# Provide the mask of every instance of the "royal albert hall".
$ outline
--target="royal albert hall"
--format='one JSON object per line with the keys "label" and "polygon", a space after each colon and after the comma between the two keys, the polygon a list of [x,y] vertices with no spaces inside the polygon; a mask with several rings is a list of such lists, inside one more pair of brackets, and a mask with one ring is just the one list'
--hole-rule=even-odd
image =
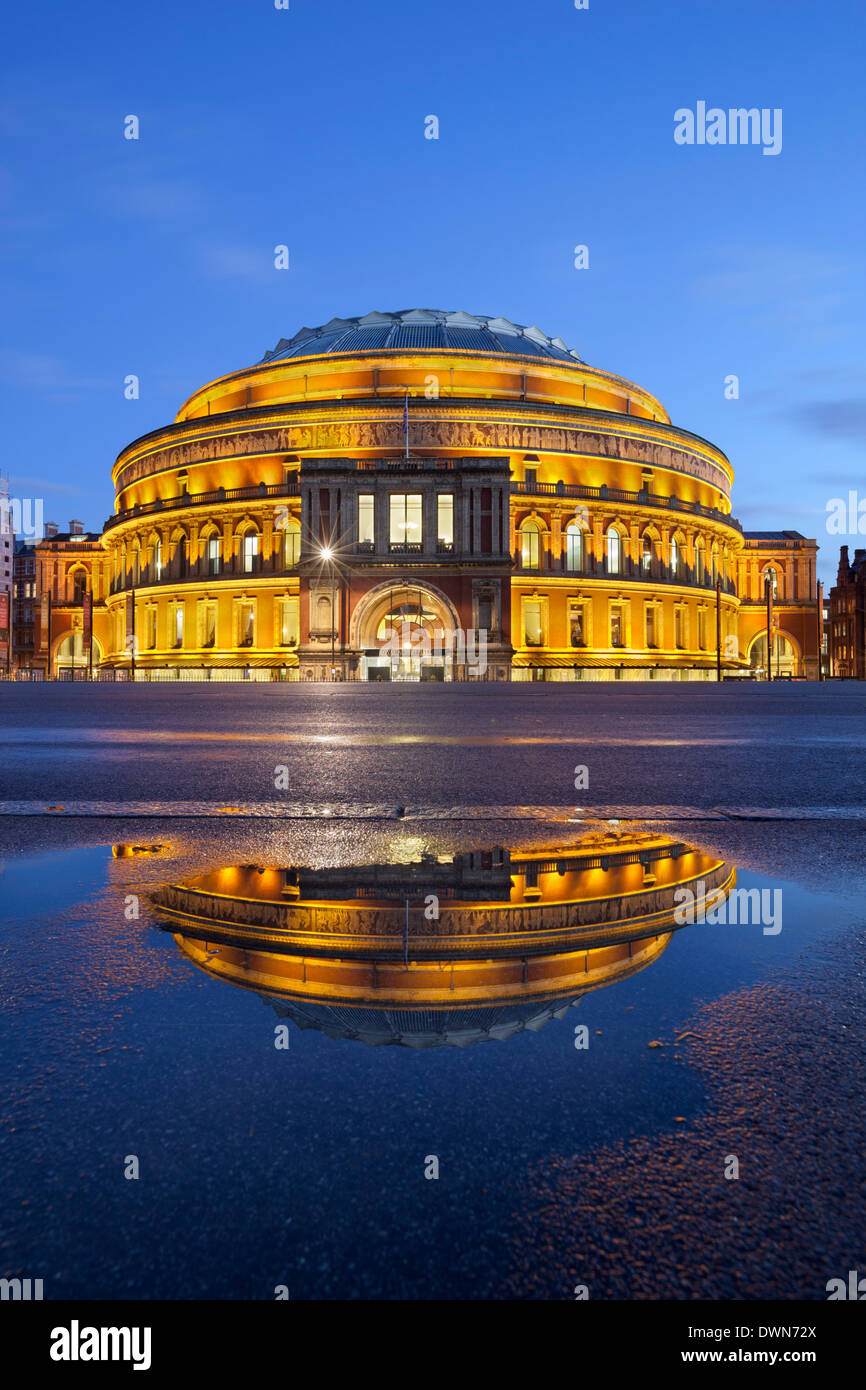
{"label": "royal albert hall", "polygon": [[815,544],[790,531],[745,534],[731,512],[732,467],[718,447],[672,424],[660,401],[631,382],[588,365],[560,339],[506,320],[457,312],[418,310],[334,320],[281,341],[256,364],[217,379],[191,395],[170,425],[137,439],[120,453],[112,473],[117,507],[102,531],[102,581],[93,580],[93,627],[99,669],[154,679],[447,680],[716,678],[718,652],[723,671],[748,670],[767,657],[764,593],[773,584],[775,659],[790,675],[815,674]]}

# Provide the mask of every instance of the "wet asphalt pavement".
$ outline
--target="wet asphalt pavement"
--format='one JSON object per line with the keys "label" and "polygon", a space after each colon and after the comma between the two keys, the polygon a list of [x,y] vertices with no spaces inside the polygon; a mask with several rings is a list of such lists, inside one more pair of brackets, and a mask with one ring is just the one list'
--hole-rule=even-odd
{"label": "wet asphalt pavement", "polygon": [[[866,1067],[866,825],[862,776],[866,696],[852,686],[703,689],[486,690],[114,689],[0,687],[4,740],[0,825],[0,1027],[4,1059],[0,1145],[0,1275],[44,1277],[47,1298],[269,1298],[282,1282],[295,1298],[570,1299],[581,1282],[594,1298],[826,1298],[826,1281],[866,1267],[864,1071]],[[527,848],[578,838],[592,827],[573,807],[689,807],[689,820],[652,823],[730,861],[742,886],[782,890],[785,927],[772,937],[753,926],[686,927],[648,969],[593,994],[537,1032],[461,1049],[376,1048],[293,1027],[287,1052],[273,1049],[275,1014],[256,996],[196,969],[148,910],[149,890],[224,863],[356,864],[500,845]],[[328,802],[333,816],[249,817],[230,808],[280,801],[272,780],[277,762],[292,768],[286,804]],[[149,803],[147,819],[74,814],[85,803]],[[110,846],[140,839],[163,846],[158,855],[115,859]],[[715,806],[777,808],[767,821],[711,813]],[[141,1157],[141,1180],[123,1180],[127,1154]],[[575,764],[589,766],[589,791],[573,791]],[[589,1051],[574,1049],[575,1023],[590,1027]],[[129,892],[144,903],[140,920],[123,917]],[[185,804],[185,816],[159,818],[159,802]],[[439,1155],[440,1180],[424,1181],[424,1160]],[[737,1182],[722,1176],[730,1154],[741,1164]]]}

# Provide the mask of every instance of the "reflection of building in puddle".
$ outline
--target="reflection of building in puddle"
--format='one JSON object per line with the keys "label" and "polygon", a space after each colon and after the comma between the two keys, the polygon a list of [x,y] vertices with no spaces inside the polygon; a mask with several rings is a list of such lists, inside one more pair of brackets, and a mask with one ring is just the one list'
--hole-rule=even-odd
{"label": "reflection of building in puddle", "polygon": [[662,955],[675,928],[675,890],[700,880],[727,893],[736,879],[730,865],[685,844],[652,834],[633,832],[585,836],[579,844],[513,854],[503,849],[447,856],[419,853],[415,862],[321,869],[248,866],[219,869],[189,882],[163,887],[152,896],[181,949],[207,973],[258,993],[283,1016],[338,1037],[422,1047],[504,1038],[562,1015],[586,993],[630,976]]}

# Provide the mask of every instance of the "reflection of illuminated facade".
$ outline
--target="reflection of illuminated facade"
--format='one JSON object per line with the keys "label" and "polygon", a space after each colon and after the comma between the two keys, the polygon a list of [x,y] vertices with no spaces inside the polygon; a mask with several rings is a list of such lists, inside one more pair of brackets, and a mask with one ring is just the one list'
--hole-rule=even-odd
{"label": "reflection of illuminated facade", "polygon": [[[714,678],[718,635],[723,669],[744,672],[761,624],[741,623],[741,599],[753,599],[754,563],[744,555],[749,539],[731,513],[732,465],[714,445],[672,424],[661,402],[636,384],[588,365],[560,340],[500,318],[417,310],[336,320],[281,342],[258,363],[210,382],[187,399],[173,423],[129,444],[114,465],[115,510],[101,534],[108,575],[98,575],[96,633],[103,670],[129,673],[134,650],[138,677],[204,679],[211,673],[254,679],[508,679]],[[798,673],[815,674],[814,542],[775,545],[794,627],[785,629]],[[476,635],[485,633],[484,660],[474,660]],[[761,540],[761,568],[774,557]]]}
{"label": "reflection of illuminated facade", "polygon": [[187,884],[169,885],[153,895],[158,912],[171,924],[178,945],[195,963],[223,980],[260,993],[283,1015],[336,1036],[426,1046],[501,1038],[560,1016],[585,993],[621,980],[654,961],[665,949],[674,930],[675,890],[694,883],[728,892],[735,878],[730,865],[683,844],[650,834],[591,836],[576,846],[558,846],[512,856],[505,849],[402,864],[320,870],[248,867],[219,869]]}

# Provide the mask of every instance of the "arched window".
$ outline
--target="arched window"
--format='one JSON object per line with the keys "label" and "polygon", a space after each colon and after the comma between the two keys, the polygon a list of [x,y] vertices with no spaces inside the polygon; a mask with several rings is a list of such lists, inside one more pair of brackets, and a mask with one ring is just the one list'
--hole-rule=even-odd
{"label": "arched window", "polygon": [[73,589],[73,603],[78,604],[82,604],[87,592],[87,575],[84,570],[78,569],[72,573]]}
{"label": "arched window", "polygon": [[141,568],[140,559],[140,547],[136,545],[132,548],[131,565],[131,581],[133,586],[137,586],[140,581]]}
{"label": "arched window", "polygon": [[703,540],[699,538],[696,543],[695,550],[695,570],[696,582],[703,585],[706,575],[706,567],[705,544]]}
{"label": "arched window", "polygon": [[774,566],[770,565],[765,570],[764,577],[765,595],[768,588],[771,590],[774,600],[778,598],[779,594],[779,579],[778,572]]}
{"label": "arched window", "polygon": [[643,575],[648,575],[652,572],[653,549],[653,543],[651,537],[645,536],[642,541],[641,562],[641,567]]}
{"label": "arched window", "polygon": [[581,529],[577,523],[573,522],[566,529],[566,568],[570,573],[578,572],[582,569],[583,549],[582,543],[583,539]]}
{"label": "arched window", "polygon": [[163,553],[162,542],[158,541],[155,548],[154,555],[155,575],[158,582],[161,579],[163,570]]}
{"label": "arched window", "polygon": [[621,574],[622,556],[622,544],[620,532],[612,525],[607,532],[607,573],[611,575],[617,575]]}
{"label": "arched window", "polygon": [[292,568],[298,564],[300,557],[300,549],[301,535],[299,523],[292,520],[287,523],[284,535],[284,564],[286,568]]}
{"label": "arched window", "polygon": [[521,566],[525,569],[535,569],[540,568],[540,529],[534,522],[526,522],[521,530]]}
{"label": "arched window", "polygon": [[680,548],[679,543],[676,537],[672,537],[670,543],[670,571],[672,577],[676,577],[679,573],[680,557]]}
{"label": "arched window", "polygon": [[204,541],[207,566],[207,573],[212,576],[220,575],[221,557],[220,536],[218,531],[214,530]]}
{"label": "arched window", "polygon": [[243,535],[242,544],[243,572],[247,574],[254,573],[258,568],[259,540],[258,534],[254,531],[248,531]]}
{"label": "arched window", "polygon": [[188,572],[188,557],[186,536],[184,535],[177,541],[176,552],[176,561],[177,575],[182,578],[186,577]]}

